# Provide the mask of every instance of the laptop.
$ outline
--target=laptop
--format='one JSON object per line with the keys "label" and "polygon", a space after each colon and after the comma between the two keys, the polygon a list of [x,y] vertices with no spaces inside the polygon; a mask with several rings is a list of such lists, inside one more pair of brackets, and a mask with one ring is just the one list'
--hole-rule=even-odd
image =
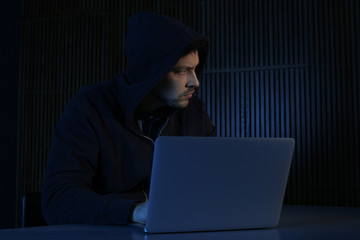
{"label": "laptop", "polygon": [[162,136],[156,139],[148,205],[148,214],[144,231],[148,233],[160,233],[183,232],[229,230],[263,228],[272,228],[278,225],[295,143],[294,139],[288,138],[232,138],[210,137],[178,137]]}

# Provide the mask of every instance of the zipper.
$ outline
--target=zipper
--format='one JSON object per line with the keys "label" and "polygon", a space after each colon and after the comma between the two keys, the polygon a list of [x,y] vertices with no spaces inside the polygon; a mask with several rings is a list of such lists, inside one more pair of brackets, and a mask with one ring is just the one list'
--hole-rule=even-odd
{"label": "zipper", "polygon": [[[149,140],[153,143],[154,146],[155,144],[155,142],[149,137],[137,132],[134,133],[137,134],[137,135]],[[163,130],[167,124],[169,120],[169,119],[168,117],[165,123],[161,129],[158,136],[160,136]]]}
{"label": "zipper", "polygon": [[[155,145],[155,143],[151,138],[144,135],[140,133],[136,132],[135,133],[135,134],[146,139],[150,140],[153,144],[154,147]],[[158,136],[160,136],[163,130],[167,124],[169,120],[169,119],[168,117],[165,123],[161,129]],[[143,192],[145,196],[146,202],[150,201],[149,200],[148,196],[144,190],[141,191]],[[146,232],[146,227],[145,230]]]}
{"label": "zipper", "polygon": [[144,190],[141,192],[143,192],[145,196],[145,197],[147,203],[149,199],[148,200],[148,196]]}

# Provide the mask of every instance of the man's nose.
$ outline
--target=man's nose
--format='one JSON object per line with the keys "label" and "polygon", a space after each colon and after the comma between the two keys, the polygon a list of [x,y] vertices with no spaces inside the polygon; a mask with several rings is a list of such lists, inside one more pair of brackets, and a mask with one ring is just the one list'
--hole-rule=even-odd
{"label": "man's nose", "polygon": [[195,71],[196,70],[192,70],[190,73],[190,74],[188,82],[187,87],[193,87],[198,88],[200,84]]}

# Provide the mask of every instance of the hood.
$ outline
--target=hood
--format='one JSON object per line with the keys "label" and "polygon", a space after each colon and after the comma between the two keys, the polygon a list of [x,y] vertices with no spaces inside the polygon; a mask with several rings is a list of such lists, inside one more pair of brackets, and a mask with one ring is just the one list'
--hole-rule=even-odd
{"label": "hood", "polygon": [[125,45],[129,66],[125,73],[121,74],[117,77],[120,91],[120,101],[127,117],[131,116],[137,106],[142,100],[160,81],[172,68],[183,55],[185,51],[193,42],[201,40],[205,43],[205,50],[199,53],[199,57],[200,63],[196,70],[199,79],[208,54],[208,41],[205,37],[179,22],[164,15],[158,15],[147,12],[140,12],[131,17],[128,21],[128,32]]}

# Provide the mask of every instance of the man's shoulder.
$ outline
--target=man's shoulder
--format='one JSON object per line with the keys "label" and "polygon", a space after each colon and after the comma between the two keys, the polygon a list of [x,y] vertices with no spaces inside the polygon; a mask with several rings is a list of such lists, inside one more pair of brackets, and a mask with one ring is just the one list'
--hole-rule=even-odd
{"label": "man's shoulder", "polygon": [[103,114],[107,115],[115,112],[119,113],[121,109],[119,102],[119,94],[117,86],[115,82],[111,79],[91,85],[85,86],[75,95],[72,98],[67,104],[67,108],[74,108],[78,109],[82,111],[90,110],[91,111],[95,111],[102,115]]}
{"label": "man's shoulder", "polygon": [[98,98],[109,96],[114,94],[117,89],[114,79],[109,79],[107,80],[82,87],[75,96],[75,97],[80,99],[85,98],[95,98],[100,97]]}

